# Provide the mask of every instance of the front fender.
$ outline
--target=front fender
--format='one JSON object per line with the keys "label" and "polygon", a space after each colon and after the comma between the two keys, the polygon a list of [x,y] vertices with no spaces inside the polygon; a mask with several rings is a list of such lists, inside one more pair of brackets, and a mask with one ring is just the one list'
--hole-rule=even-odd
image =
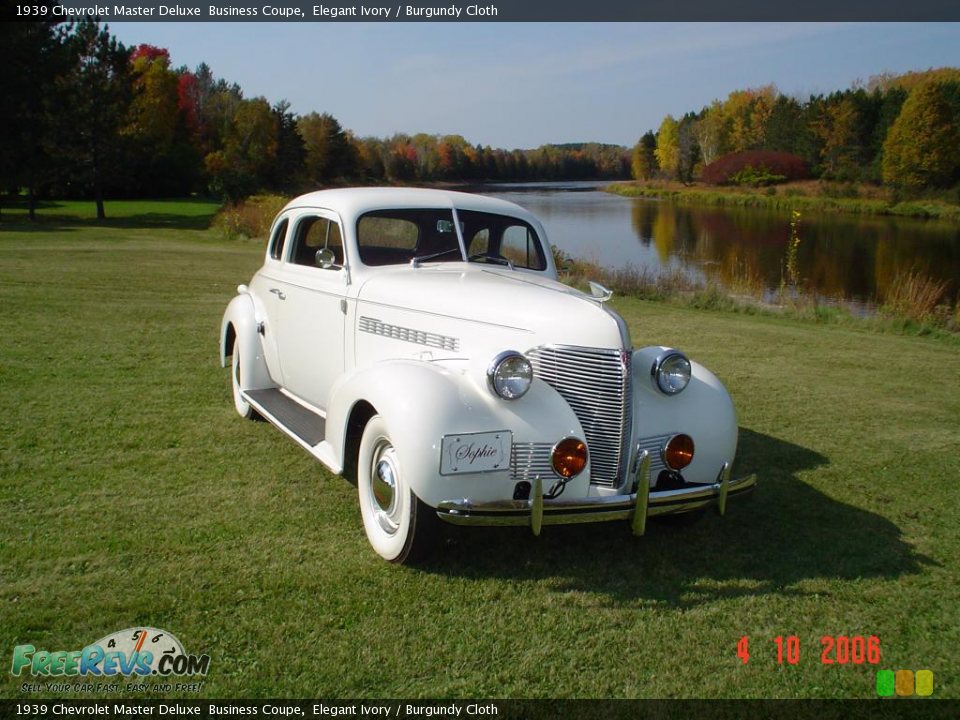
{"label": "front fender", "polygon": [[733,462],[737,445],[738,430],[736,413],[732,400],[722,383],[714,374],[698,363],[691,361],[691,379],[689,385],[677,395],[669,396],[658,390],[651,375],[651,368],[655,359],[665,348],[655,346],[633,351],[634,416],[634,448],[638,440],[655,436],[684,433],[693,437],[695,449],[694,460],[681,472],[687,481],[697,483],[714,483],[724,462]]}
{"label": "front fender", "polygon": [[220,335],[220,359],[221,367],[226,367],[228,358],[233,352],[234,339],[240,348],[240,369],[242,389],[247,390],[275,387],[267,368],[260,336],[258,332],[258,319],[254,301],[248,292],[242,291],[229,302],[222,320]]}
{"label": "front fender", "polygon": [[[467,497],[478,501],[512,499],[515,482],[509,469],[480,474],[439,475],[441,440],[444,435],[506,430],[511,431],[513,443],[555,443],[567,436],[584,437],[579,421],[564,400],[546,383],[536,379],[524,398],[514,401],[502,400],[477,383],[466,367],[413,360],[391,360],[364,367],[342,378],[332,387],[327,419],[327,439],[344,465],[347,425],[353,408],[361,401],[369,403],[387,424],[391,439],[398,452],[404,478],[421,500],[434,507],[444,500]],[[568,483],[564,492],[572,497],[587,496],[589,484],[589,465],[579,476]],[[544,488],[552,484],[545,477]]]}

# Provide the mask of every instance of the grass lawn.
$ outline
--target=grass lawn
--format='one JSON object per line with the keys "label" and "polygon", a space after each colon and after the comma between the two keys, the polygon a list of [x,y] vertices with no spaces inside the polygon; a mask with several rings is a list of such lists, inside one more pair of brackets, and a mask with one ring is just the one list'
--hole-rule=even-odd
{"label": "grass lawn", "polygon": [[[634,342],[676,345],[715,371],[728,385],[740,413],[739,473],[757,473],[760,485],[754,496],[691,524],[652,523],[645,538],[633,539],[626,524],[546,528],[539,539],[520,529],[446,529],[441,551],[427,567],[412,569],[387,565],[366,545],[354,487],[329,473],[276,429],[235,416],[226,373],[215,361],[220,317],[228,300],[262,262],[259,242],[223,242],[196,218],[162,206],[123,213],[104,225],[61,218],[31,227],[6,220],[0,226],[0,586],[0,650],[8,664],[17,643],[48,650],[76,650],[119,629],[152,625],[176,634],[190,653],[209,653],[212,663],[200,697],[548,697],[873,698],[876,669],[931,669],[937,697],[960,697],[956,649],[960,644],[960,345],[955,339],[915,338],[778,318],[704,311],[622,298],[616,304],[631,326]],[[879,636],[883,661],[878,665],[821,665],[821,635]],[[773,637],[797,635],[802,653],[797,665],[776,664]],[[0,696],[19,698],[22,681],[5,671]],[[743,635],[750,636],[750,661],[743,666],[735,653]]]}

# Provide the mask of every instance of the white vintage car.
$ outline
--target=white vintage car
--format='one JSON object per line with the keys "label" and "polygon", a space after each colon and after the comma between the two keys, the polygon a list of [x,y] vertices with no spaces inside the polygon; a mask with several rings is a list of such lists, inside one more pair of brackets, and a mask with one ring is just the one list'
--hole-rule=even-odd
{"label": "white vintage car", "polygon": [[438,520],[464,525],[528,525],[538,535],[542,525],[617,520],[631,522],[635,534],[643,534],[648,516],[689,511],[714,503],[723,514],[728,496],[750,489],[754,479],[731,480],[738,425],[732,401],[717,377],[678,350],[654,345],[633,349],[625,322],[604,304],[610,294],[595,284],[592,296],[560,283],[543,227],[536,217],[515,204],[477,195],[434,190],[367,188],[320,191],[296,198],[280,212],[273,224],[263,266],[228,305],[221,325],[220,356],[224,368],[231,357],[234,405],[243,418],[266,418],[333,471],[356,480],[365,533],[376,552],[391,562],[413,562],[429,550]]}

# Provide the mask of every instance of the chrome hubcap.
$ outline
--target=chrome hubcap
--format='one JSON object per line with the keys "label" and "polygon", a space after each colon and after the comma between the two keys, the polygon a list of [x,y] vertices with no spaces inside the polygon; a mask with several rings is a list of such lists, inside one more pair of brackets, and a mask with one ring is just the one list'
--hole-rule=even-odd
{"label": "chrome hubcap", "polygon": [[375,450],[372,463],[369,493],[377,522],[383,531],[392,535],[398,530],[399,526],[397,520],[399,500],[399,466],[395,449],[386,439],[382,439]]}
{"label": "chrome hubcap", "polygon": [[373,482],[373,496],[381,510],[389,513],[393,506],[395,497],[396,481],[395,473],[393,467],[387,460],[381,459],[377,464],[374,475]]}

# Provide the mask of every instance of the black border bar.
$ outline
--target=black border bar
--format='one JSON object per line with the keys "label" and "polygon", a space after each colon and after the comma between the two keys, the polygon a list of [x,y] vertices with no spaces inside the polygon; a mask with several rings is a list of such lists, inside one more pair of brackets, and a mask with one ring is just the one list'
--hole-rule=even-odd
{"label": "black border bar", "polygon": [[75,700],[42,699],[26,695],[22,700],[0,700],[0,718],[109,718],[134,716],[160,718],[300,718],[334,720],[410,720],[417,718],[436,720],[670,720],[721,720],[747,718],[770,720],[867,720],[897,719],[912,720],[954,720],[960,716],[960,701],[913,698],[854,700],[464,700],[307,700],[300,699],[252,700],[163,700],[159,699]]}
{"label": "black border bar", "polygon": [[54,19],[75,20],[88,14],[107,22],[320,22],[544,22],[767,21],[771,22],[826,21],[910,22],[921,21],[960,22],[960,2],[952,0],[804,0],[800,2],[777,2],[773,0],[687,0],[681,3],[665,0],[446,0],[260,0],[66,0],[50,3],[43,0],[33,0],[48,7],[39,17],[29,9],[39,7],[28,0],[13,0],[4,4],[3,19],[18,20]]}

